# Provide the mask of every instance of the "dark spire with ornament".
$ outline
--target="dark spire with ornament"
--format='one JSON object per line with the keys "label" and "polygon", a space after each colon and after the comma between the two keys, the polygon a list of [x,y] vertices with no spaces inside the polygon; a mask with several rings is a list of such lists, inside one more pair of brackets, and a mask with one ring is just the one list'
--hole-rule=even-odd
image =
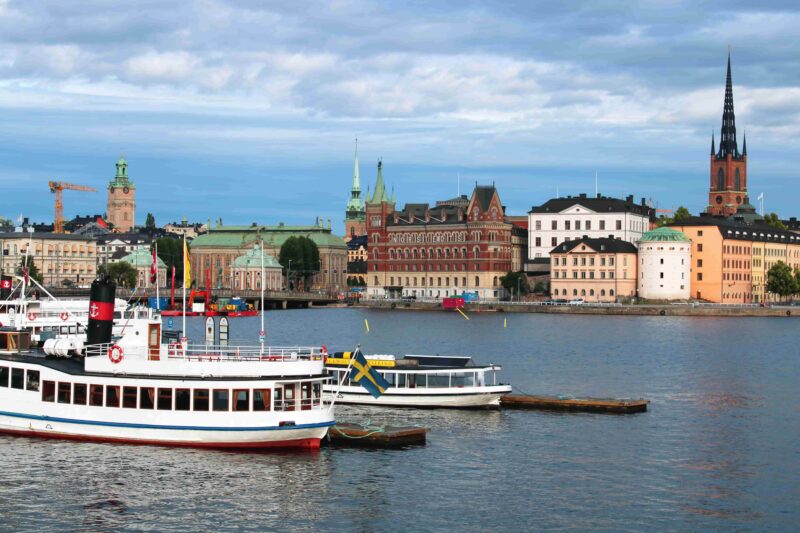
{"label": "dark spire with ornament", "polygon": [[738,150],[736,135],[735,117],[732,86],[731,63],[731,57],[729,49],[724,106],[722,119],[721,136],[719,150],[717,154],[717,159],[725,159],[729,154],[735,159],[740,159],[741,155]]}

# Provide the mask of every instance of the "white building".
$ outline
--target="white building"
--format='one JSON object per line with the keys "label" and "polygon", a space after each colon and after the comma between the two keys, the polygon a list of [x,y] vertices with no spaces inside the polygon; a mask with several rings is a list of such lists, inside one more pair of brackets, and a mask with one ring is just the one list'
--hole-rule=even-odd
{"label": "white building", "polygon": [[528,259],[549,258],[550,251],[560,244],[584,237],[589,238],[613,238],[620,239],[635,245],[645,232],[649,230],[655,218],[655,211],[647,205],[643,197],[641,204],[634,203],[633,196],[628,196],[625,200],[601,196],[588,197],[585,193],[575,197],[567,197],[551,199],[529,211],[528,240]]}
{"label": "white building", "polygon": [[638,294],[639,298],[654,300],[680,300],[689,299],[690,295],[691,240],[683,233],[672,228],[662,227],[645,233],[639,241],[638,261],[639,265]]}
{"label": "white building", "polygon": [[140,251],[145,251],[149,253],[152,241],[152,239],[149,235],[135,232],[127,233],[111,233],[97,237],[97,254],[101,263],[114,263],[119,261],[128,255]]}

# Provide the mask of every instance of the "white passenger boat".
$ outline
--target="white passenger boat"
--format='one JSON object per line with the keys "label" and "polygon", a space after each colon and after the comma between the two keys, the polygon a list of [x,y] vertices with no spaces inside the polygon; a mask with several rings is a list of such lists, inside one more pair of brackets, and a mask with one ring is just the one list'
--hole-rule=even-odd
{"label": "white passenger boat", "polygon": [[[291,348],[191,345],[185,341],[162,339],[160,316],[131,320],[124,336],[88,345],[84,357],[56,358],[30,348],[30,332],[0,327],[0,432],[18,435],[94,441],[218,448],[317,448],[334,420],[332,410],[323,404],[321,389],[326,378],[322,348]],[[89,334],[91,341],[97,325],[90,319]],[[103,329],[110,332],[110,324],[104,324]]]}
{"label": "white passenger boat", "polygon": [[336,399],[337,403],[405,407],[432,408],[446,407],[457,408],[482,408],[499,406],[501,396],[511,392],[511,385],[497,384],[496,373],[502,366],[491,364],[477,367],[470,357],[425,355],[407,355],[399,359],[392,355],[366,355],[367,362],[392,386],[376,399],[361,386],[350,381],[350,351],[327,356],[325,368],[332,377],[331,381],[323,385],[323,393],[327,403]]}

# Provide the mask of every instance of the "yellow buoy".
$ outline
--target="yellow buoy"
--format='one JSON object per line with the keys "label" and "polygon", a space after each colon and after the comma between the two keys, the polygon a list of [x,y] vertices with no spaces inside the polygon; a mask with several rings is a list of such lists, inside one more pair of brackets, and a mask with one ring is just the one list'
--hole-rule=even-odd
{"label": "yellow buoy", "polygon": [[507,318],[504,318],[504,329],[507,328]]}
{"label": "yellow buoy", "polygon": [[370,331],[368,320],[365,317],[365,324],[366,332],[369,333]]}

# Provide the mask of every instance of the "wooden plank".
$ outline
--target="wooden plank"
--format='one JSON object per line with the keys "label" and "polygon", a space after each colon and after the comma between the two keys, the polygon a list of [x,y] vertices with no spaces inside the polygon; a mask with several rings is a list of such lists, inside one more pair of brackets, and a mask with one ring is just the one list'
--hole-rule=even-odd
{"label": "wooden plank", "polygon": [[364,425],[353,423],[337,423],[328,430],[328,439],[331,444],[342,446],[371,447],[399,447],[417,444],[425,444],[428,428],[414,426],[410,427]]}
{"label": "wooden plank", "polygon": [[510,408],[552,410],[559,410],[616,413],[623,414],[645,412],[649,403],[647,399],[611,399],[589,398],[577,398],[561,396],[517,395],[504,395],[500,401],[502,407]]}

